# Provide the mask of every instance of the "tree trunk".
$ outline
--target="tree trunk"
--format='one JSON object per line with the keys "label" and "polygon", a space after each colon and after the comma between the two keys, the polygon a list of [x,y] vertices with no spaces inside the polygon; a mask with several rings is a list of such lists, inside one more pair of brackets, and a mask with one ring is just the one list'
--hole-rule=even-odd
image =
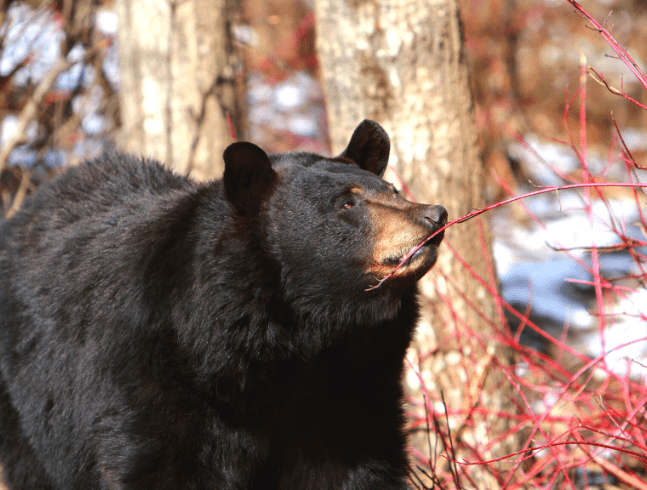
{"label": "tree trunk", "polygon": [[207,179],[218,177],[223,171],[222,155],[225,148],[232,140],[225,116],[230,115],[238,133],[242,127],[236,87],[235,67],[236,61],[230,30],[230,12],[235,4],[234,0],[184,0],[180,2],[151,0],[116,0],[116,10],[120,18],[119,47],[122,84],[120,95],[122,126],[119,143],[124,150],[163,161],[181,173],[190,173],[194,178]]}
{"label": "tree trunk", "polygon": [[[457,0],[316,0],[317,46],[327,100],[333,152],[340,153],[356,124],[365,117],[381,123],[391,137],[391,166],[419,201],[444,205],[453,219],[483,206],[483,170],[476,148],[476,131]],[[481,243],[490,250],[490,238],[487,223],[473,220],[448,228],[437,264],[421,283],[424,309],[416,343],[420,352],[427,355],[421,366],[429,395],[439,401],[442,389],[449,412],[460,411],[449,420],[453,436],[480,448],[485,458],[501,456],[515,449],[516,440],[510,437],[490,448],[488,444],[511,428],[509,420],[493,415],[481,417],[472,412],[468,421],[467,413],[474,407],[486,408],[493,414],[514,411],[511,404],[514,392],[496,363],[510,364],[512,353],[496,343],[491,323],[501,324],[494,299],[471,275],[450,250],[450,246],[486,281],[491,276]],[[480,467],[469,467],[482,472],[476,480],[481,488],[496,488],[496,480]],[[426,454],[428,445],[425,433],[421,439],[413,438],[411,442]],[[422,397],[420,386],[412,386],[415,396]]]}

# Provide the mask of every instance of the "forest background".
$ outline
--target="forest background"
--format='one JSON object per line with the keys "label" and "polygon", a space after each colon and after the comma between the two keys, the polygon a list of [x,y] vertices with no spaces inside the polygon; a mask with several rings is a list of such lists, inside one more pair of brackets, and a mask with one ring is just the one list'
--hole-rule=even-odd
{"label": "forest background", "polygon": [[[393,155],[387,179],[422,201],[446,205],[452,220],[486,208],[484,215],[450,226],[439,265],[423,282],[425,314],[407,364],[406,382],[410,395],[412,485],[423,488],[647,488],[647,325],[645,196],[647,137],[647,79],[641,70],[647,60],[647,6],[639,0],[511,0],[311,1],[300,0],[52,1],[0,2],[0,188],[2,216],[10,217],[29,193],[67,167],[114,147],[156,158],[201,180],[220,176],[222,149],[234,139],[253,141],[269,152],[298,150],[337,154],[355,126],[365,116],[379,121],[393,138]],[[540,194],[497,207],[505,199],[530,193]]]}

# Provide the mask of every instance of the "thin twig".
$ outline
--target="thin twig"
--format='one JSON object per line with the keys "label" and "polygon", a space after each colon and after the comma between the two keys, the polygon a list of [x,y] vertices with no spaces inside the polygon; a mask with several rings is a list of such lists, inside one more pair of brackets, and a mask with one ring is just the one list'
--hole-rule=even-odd
{"label": "thin twig", "polygon": [[8,219],[12,217],[18,210],[31,184],[31,178],[33,171],[31,170],[27,170],[22,173],[21,180],[18,189],[11,206],[5,214],[5,218]]}

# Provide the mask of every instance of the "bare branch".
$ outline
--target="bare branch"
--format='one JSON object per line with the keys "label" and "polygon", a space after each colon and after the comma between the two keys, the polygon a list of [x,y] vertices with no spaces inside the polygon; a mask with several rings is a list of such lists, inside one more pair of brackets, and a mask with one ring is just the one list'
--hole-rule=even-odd
{"label": "bare branch", "polygon": [[60,58],[49,72],[46,73],[44,77],[36,88],[33,95],[24,107],[19,117],[14,134],[3,144],[0,150],[0,172],[4,169],[11,151],[18,145],[26,141],[26,129],[29,123],[36,117],[38,108],[47,93],[51,88],[59,74],[70,68],[75,63],[64,59]]}

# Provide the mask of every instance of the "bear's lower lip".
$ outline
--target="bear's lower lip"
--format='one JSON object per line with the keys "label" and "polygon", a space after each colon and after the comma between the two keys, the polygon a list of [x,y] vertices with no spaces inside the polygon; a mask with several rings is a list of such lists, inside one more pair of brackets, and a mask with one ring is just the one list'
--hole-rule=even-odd
{"label": "bear's lower lip", "polygon": [[[431,243],[432,242],[427,242],[421,247],[410,257],[406,261],[401,267],[407,267],[411,265],[413,261],[419,258],[424,255],[429,254],[436,245]],[[396,267],[402,263],[402,262],[407,256],[411,252],[411,248],[407,252],[397,256],[393,256],[388,258],[383,261],[383,265],[388,266]]]}
{"label": "bear's lower lip", "polygon": [[411,260],[415,259],[416,258],[421,255],[425,251],[425,247],[424,246],[420,248],[411,256]]}
{"label": "bear's lower lip", "polygon": [[[445,232],[442,232],[423,244],[406,262],[403,266],[410,265],[412,261],[424,254],[426,254],[437,248],[442,241]],[[415,247],[413,245],[412,247],[402,252],[397,256],[393,256],[389,257],[383,261],[383,265],[389,265],[396,266],[400,264]]]}

